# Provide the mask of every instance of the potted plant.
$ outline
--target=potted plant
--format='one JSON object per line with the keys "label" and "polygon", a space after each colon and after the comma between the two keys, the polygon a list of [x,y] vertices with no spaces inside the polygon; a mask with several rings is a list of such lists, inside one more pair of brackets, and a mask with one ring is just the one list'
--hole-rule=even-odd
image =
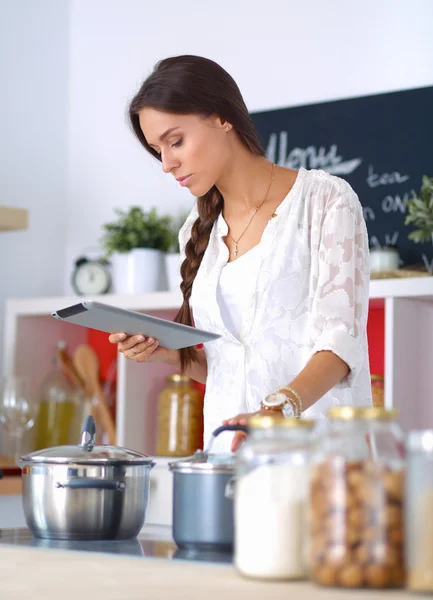
{"label": "potted plant", "polygon": [[160,280],[162,269],[164,253],[168,250],[172,241],[172,228],[170,216],[159,216],[155,207],[146,213],[141,207],[133,206],[126,211],[116,208],[117,220],[103,225],[104,234],[100,242],[106,253],[106,257],[111,259],[112,266],[113,292],[118,293],[136,294],[156,291],[160,286]]}
{"label": "potted plant", "polygon": [[414,193],[412,198],[406,201],[408,213],[405,219],[405,225],[411,224],[417,228],[408,235],[408,238],[416,243],[433,242],[433,177],[429,177],[424,175],[422,179],[422,184],[419,196]]}
{"label": "potted plant", "polygon": [[183,213],[176,218],[172,218],[171,223],[171,240],[169,248],[165,256],[165,261],[168,286],[169,290],[174,291],[178,290],[181,282],[181,277],[180,273],[181,261],[179,243],[179,232],[189,213]]}

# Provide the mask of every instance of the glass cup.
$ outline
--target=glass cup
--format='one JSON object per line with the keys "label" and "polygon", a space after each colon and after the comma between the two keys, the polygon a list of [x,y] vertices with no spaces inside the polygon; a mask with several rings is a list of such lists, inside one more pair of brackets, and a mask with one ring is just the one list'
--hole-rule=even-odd
{"label": "glass cup", "polygon": [[34,425],[37,414],[37,406],[31,397],[31,390],[30,379],[25,376],[5,376],[0,379],[0,421],[12,441],[12,450],[11,454],[17,462],[21,455],[21,444],[24,433]]}

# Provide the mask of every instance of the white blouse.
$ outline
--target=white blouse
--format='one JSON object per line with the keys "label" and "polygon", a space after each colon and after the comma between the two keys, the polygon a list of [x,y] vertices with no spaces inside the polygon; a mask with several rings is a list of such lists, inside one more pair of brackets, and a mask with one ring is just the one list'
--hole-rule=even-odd
{"label": "white blouse", "polygon": [[226,327],[235,337],[239,339],[243,315],[249,303],[249,298],[254,289],[255,282],[254,273],[254,262],[259,249],[259,245],[253,248],[237,259],[228,263],[222,268],[217,287],[217,300],[221,314],[222,319]]}
{"label": "white blouse", "polygon": [[[361,205],[356,194],[346,181],[321,170],[307,170],[301,167],[293,187],[276,210],[277,217],[269,220],[255,253],[255,260],[250,262],[251,271],[247,276],[252,282],[245,300],[240,330],[237,335],[228,329],[222,317],[217,292],[221,274],[229,259],[229,251],[222,238],[228,234],[228,227],[221,213],[214,224],[206,251],[194,282],[190,300],[195,326],[222,335],[219,339],[205,344],[208,371],[204,408],[204,442],[205,446],[213,430],[221,425],[222,420],[236,415],[258,410],[262,399],[279,387],[290,383],[315,353],[321,350],[330,350],[347,363],[350,369],[349,375],[304,412],[302,416],[315,418],[325,426],[327,409],[333,404],[372,405],[366,327],[368,312],[369,278],[369,259],[368,238]],[[195,205],[179,233],[182,258],[198,213]],[[230,450],[232,433],[223,433],[214,442],[213,451],[226,452]]]}

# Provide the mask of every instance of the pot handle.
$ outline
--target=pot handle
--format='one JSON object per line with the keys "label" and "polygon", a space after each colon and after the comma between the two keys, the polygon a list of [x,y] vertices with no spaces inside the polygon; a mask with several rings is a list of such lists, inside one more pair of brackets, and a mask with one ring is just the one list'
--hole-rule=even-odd
{"label": "pot handle", "polygon": [[80,446],[90,453],[93,449],[95,444],[95,440],[96,428],[95,421],[92,415],[90,415],[85,418],[82,428]]}
{"label": "pot handle", "polygon": [[225,431],[242,431],[246,433],[248,433],[248,427],[244,425],[222,425],[213,431],[212,436],[214,438],[218,436],[221,433]]}
{"label": "pot handle", "polygon": [[107,480],[96,478],[74,478],[69,481],[64,483],[57,482],[56,485],[57,488],[84,489],[106,489],[111,490],[124,491],[125,487],[125,483],[121,481]]}
{"label": "pot handle", "polygon": [[234,499],[236,483],[237,478],[235,477],[231,477],[228,481],[225,487],[225,492],[224,494],[227,499],[232,500]]}
{"label": "pot handle", "polygon": [[242,431],[248,434],[248,430],[247,426],[241,425],[222,425],[214,430],[210,438],[206,448],[204,451],[204,454],[209,454],[213,445],[215,438],[221,433],[227,431]]}

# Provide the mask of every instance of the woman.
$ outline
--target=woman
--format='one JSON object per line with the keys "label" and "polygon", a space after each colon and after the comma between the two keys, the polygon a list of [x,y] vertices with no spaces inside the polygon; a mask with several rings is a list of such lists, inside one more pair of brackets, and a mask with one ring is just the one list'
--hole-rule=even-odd
{"label": "woman", "polygon": [[[204,410],[206,444],[212,431],[222,423],[244,423],[248,414],[256,412],[312,417],[325,424],[327,408],[334,404],[371,405],[371,397],[366,329],[368,306],[369,258],[367,234],[359,199],[346,181],[318,170],[294,170],[271,164],[266,158],[239,89],[229,74],[213,61],[195,56],[178,56],[160,61],[130,103],[129,114],[134,133],[146,150],[161,162],[163,171],[173,176],[198,199],[179,234],[183,262],[181,266],[183,303],[175,321],[219,333],[221,337],[199,349],[168,350],[159,346],[157,340],[112,333],[109,338],[130,361],[165,361],[206,386]],[[213,448],[218,451],[236,450],[242,437],[225,434],[216,439]]]}

